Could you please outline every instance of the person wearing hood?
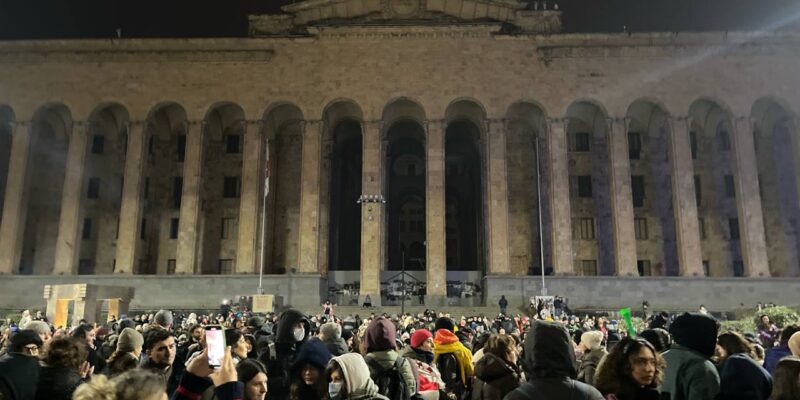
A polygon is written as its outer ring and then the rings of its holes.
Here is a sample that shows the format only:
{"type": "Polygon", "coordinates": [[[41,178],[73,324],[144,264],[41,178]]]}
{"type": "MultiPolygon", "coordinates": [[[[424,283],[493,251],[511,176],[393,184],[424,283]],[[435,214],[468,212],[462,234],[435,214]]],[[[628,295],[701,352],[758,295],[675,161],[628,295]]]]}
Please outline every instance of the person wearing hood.
{"type": "Polygon", "coordinates": [[[295,309],[288,309],[282,313],[278,321],[275,342],[268,347],[259,357],[260,361],[266,366],[268,374],[268,392],[271,400],[285,400],[289,398],[289,389],[291,381],[290,370],[296,356],[308,338],[311,330],[310,322],[303,313],[295,309]]]}
{"type": "Polygon", "coordinates": [[[37,385],[39,377],[38,349],[42,346],[43,341],[34,330],[21,330],[14,334],[10,340],[9,352],[0,357],[0,398],[12,400],[34,399],[37,385]]]}
{"type": "Polygon", "coordinates": [[[674,400],[703,400],[714,399],[720,391],[720,379],[716,368],[709,360],[714,354],[719,326],[716,320],[707,315],[696,313],[684,313],[676,318],[670,326],[669,331],[673,338],[674,344],[663,355],[666,365],[662,387],[662,398],[674,400]]]}
{"type": "Polygon", "coordinates": [[[410,339],[410,345],[400,355],[411,361],[417,372],[418,379],[417,390],[418,394],[424,399],[439,399],[440,391],[444,391],[446,387],[440,373],[434,363],[434,356],[433,349],[434,345],[433,336],[429,330],[423,328],[415,330],[410,339]]]}
{"type": "Polygon", "coordinates": [[[378,393],[378,387],[370,377],[370,371],[364,359],[361,355],[354,353],[349,353],[344,355],[332,358],[328,366],[326,372],[326,377],[328,382],[328,399],[333,400],[387,400],[389,399],[378,393]]]}
{"type": "Polygon", "coordinates": [[[720,373],[720,392],[716,400],[768,400],[772,390],[772,379],[769,373],[755,361],[751,358],[752,350],[750,343],[739,334],[734,332],[726,332],[719,336],[716,351],[719,358],[718,369],[720,373]]]}
{"type": "Polygon", "coordinates": [[[518,357],[516,345],[516,341],[510,335],[492,335],[484,347],[484,355],[475,366],[475,373],[476,379],[473,386],[472,400],[501,400],[520,385],[520,377],[517,362],[518,357]]]}
{"type": "Polygon", "coordinates": [[[531,327],[524,341],[522,365],[527,378],[527,382],[508,394],[504,400],[566,399],[576,399],[603,400],[602,394],[591,386],[576,380],[577,374],[576,361],[572,341],[565,327],[558,322],[532,321],[531,327]]]}
{"type": "Polygon", "coordinates": [[[320,338],[327,348],[330,353],[334,356],[338,356],[349,352],[349,349],[345,341],[342,337],[342,327],[338,323],[332,322],[324,323],[320,328],[320,338]]]}
{"type": "Polygon", "coordinates": [[[582,333],[578,347],[582,354],[579,361],[579,367],[577,379],[580,381],[594,386],[595,378],[595,373],[601,361],[608,353],[602,343],[604,337],[601,331],[591,331],[582,333]]]}
{"type": "Polygon", "coordinates": [[[324,400],[327,392],[327,383],[324,377],[324,372],[332,356],[323,342],[318,338],[310,338],[302,347],[296,357],[291,369],[290,400],[324,400]]]}
{"type": "Polygon", "coordinates": [[[636,339],[629,337],[625,337],[613,348],[603,361],[597,372],[593,385],[609,399],[618,400],[658,400],[660,395],[657,389],[662,379],[664,367],[664,360],[651,343],[644,339],[636,339]]]}
{"type": "MultiPolygon", "coordinates": [[[[371,376],[374,377],[379,375],[384,371],[391,369],[395,364],[400,356],[397,351],[396,334],[396,329],[394,324],[389,320],[384,317],[378,317],[369,324],[365,332],[364,341],[366,354],[365,361],[369,367],[371,376]]],[[[400,358],[398,365],[404,380],[407,391],[406,399],[417,392],[417,379],[412,364],[404,359],[406,358],[400,358]]]]}
{"type": "Polygon", "coordinates": [[[434,362],[442,375],[442,378],[447,386],[446,391],[449,393],[455,394],[457,398],[461,398],[468,389],[471,383],[474,372],[472,361],[473,356],[470,350],[463,345],[454,333],[454,325],[450,319],[446,317],[440,317],[435,324],[436,329],[434,339],[434,362]],[[456,365],[453,365],[453,359],[456,365]]]}

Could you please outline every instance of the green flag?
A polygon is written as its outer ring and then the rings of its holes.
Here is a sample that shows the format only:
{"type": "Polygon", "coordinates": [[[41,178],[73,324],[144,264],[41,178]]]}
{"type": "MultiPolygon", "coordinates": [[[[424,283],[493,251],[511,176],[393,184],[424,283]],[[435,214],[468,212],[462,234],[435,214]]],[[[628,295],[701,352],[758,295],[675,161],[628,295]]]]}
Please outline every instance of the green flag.
{"type": "Polygon", "coordinates": [[[620,315],[622,315],[627,327],[628,335],[631,337],[635,337],[636,333],[634,328],[632,324],[631,315],[631,310],[628,306],[627,308],[623,308],[619,310],[620,315]]]}

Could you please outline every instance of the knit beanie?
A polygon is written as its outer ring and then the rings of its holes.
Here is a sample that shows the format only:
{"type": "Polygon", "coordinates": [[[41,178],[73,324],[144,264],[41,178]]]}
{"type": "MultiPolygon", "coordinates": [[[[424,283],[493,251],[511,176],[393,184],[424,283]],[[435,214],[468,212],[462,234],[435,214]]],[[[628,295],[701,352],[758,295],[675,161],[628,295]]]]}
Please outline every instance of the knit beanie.
{"type": "Polygon", "coordinates": [[[136,349],[142,347],[144,341],[143,337],[140,333],[135,330],[131,328],[126,328],[121,331],[117,340],[117,352],[132,352],[136,349]]]}
{"type": "Polygon", "coordinates": [[[418,348],[428,339],[433,337],[432,333],[426,329],[417,329],[412,335],[410,340],[410,344],[412,348],[418,348]]]}
{"type": "Polygon", "coordinates": [[[445,317],[441,317],[436,320],[434,328],[434,331],[437,331],[441,329],[445,329],[454,332],[454,324],[450,318],[445,317]]]}
{"type": "Polygon", "coordinates": [[[640,337],[646,340],[653,345],[656,350],[660,353],[669,350],[671,343],[671,339],[669,333],[665,330],[661,328],[655,328],[642,331],[639,335],[640,337]]]}
{"type": "Polygon", "coordinates": [[[800,357],[800,332],[795,332],[790,338],[788,342],[788,346],[791,352],[794,356],[800,357]]]}
{"type": "Polygon", "coordinates": [[[43,345],[43,341],[35,331],[27,329],[21,330],[13,334],[10,339],[10,344],[9,348],[11,352],[21,352],[24,347],[31,344],[35,344],[37,347],[41,347],[43,345]]]}
{"type": "Polygon", "coordinates": [[[580,339],[580,343],[582,343],[587,349],[591,350],[595,350],[601,348],[602,341],[604,336],[602,332],[598,331],[589,331],[582,334],[580,339]]]}

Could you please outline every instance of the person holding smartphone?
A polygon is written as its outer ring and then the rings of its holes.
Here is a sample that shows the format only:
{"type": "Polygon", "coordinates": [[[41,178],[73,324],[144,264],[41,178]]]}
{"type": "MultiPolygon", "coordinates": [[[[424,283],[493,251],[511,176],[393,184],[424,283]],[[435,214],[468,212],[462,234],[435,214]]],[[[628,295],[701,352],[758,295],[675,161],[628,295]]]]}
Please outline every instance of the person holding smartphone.
{"type": "Polygon", "coordinates": [[[206,390],[213,385],[216,399],[221,400],[232,400],[244,398],[244,384],[238,381],[238,375],[232,359],[231,347],[223,348],[223,355],[218,368],[210,367],[209,348],[205,349],[196,357],[190,361],[177,389],[169,399],[174,400],[192,400],[199,399],[206,390]]]}

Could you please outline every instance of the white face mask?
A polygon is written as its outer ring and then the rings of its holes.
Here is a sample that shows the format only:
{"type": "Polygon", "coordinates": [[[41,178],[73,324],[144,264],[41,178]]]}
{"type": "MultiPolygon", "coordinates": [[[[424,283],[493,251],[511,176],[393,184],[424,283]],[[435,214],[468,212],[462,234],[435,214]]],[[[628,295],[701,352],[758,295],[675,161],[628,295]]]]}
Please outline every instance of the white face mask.
{"type": "Polygon", "coordinates": [[[305,332],[304,328],[295,328],[293,332],[294,337],[297,342],[299,342],[303,340],[305,336],[305,332]]]}
{"type": "Polygon", "coordinates": [[[330,381],[328,390],[329,392],[329,397],[332,399],[336,398],[341,390],[342,386],[342,382],[331,382],[330,381]]]}

